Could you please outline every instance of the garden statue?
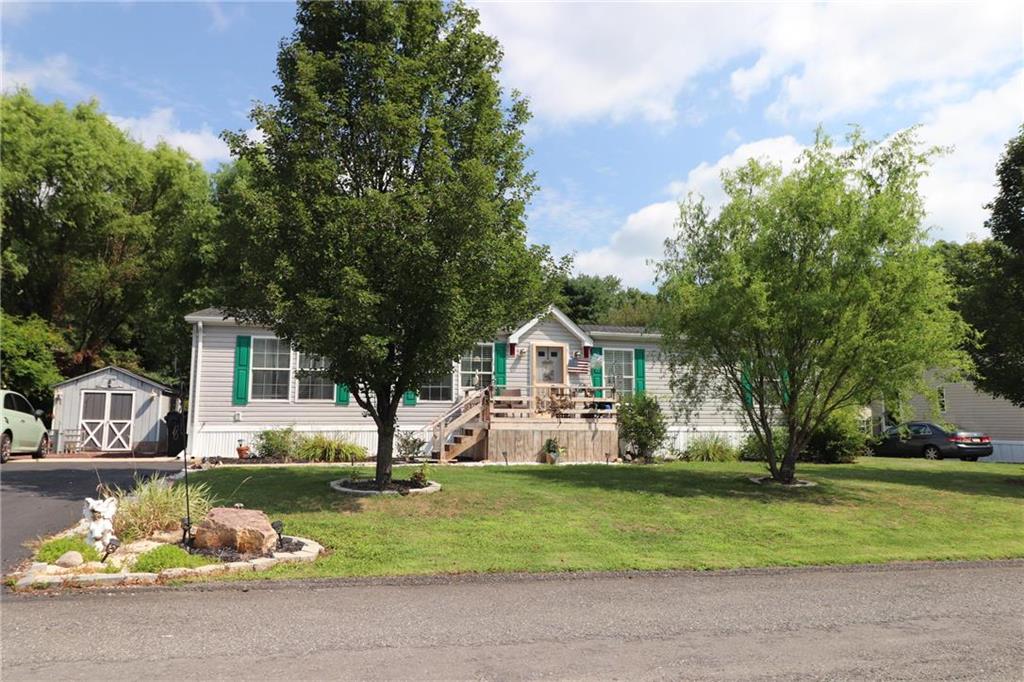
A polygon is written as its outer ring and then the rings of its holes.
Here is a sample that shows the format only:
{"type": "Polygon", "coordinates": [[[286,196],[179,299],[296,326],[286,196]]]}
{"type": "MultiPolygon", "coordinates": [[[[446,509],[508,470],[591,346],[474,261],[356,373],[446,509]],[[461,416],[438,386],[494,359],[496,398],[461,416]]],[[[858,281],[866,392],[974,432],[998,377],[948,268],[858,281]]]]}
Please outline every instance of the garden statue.
{"type": "Polygon", "coordinates": [[[113,530],[113,519],[117,509],[117,500],[114,496],[99,500],[87,497],[83,508],[83,516],[88,523],[88,533],[85,541],[100,552],[104,552],[112,540],[116,540],[113,530]]]}

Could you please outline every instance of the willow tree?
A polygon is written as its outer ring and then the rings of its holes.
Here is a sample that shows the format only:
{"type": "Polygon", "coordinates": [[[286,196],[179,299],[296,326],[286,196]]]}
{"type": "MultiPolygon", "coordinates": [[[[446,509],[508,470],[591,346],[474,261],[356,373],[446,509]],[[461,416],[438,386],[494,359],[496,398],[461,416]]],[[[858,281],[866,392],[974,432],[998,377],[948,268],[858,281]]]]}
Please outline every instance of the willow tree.
{"type": "Polygon", "coordinates": [[[241,320],[266,326],[301,351],[325,358],[330,374],[375,421],[378,435],[376,481],[380,487],[389,483],[397,411],[404,395],[432,376],[450,372],[453,360],[474,343],[540,310],[547,296],[551,262],[545,249],[528,247],[523,212],[534,187],[522,138],[528,107],[516,92],[505,96],[498,82],[501,54],[499,43],[479,30],[477,13],[458,2],[300,2],[295,32],[281,44],[277,60],[276,102],[255,105],[251,115],[261,135],[226,134],[239,164],[224,176],[219,192],[225,212],[223,243],[224,306],[241,320]]]}
{"type": "Polygon", "coordinates": [[[677,234],[669,243],[659,273],[665,347],[673,368],[673,385],[682,406],[690,411],[709,398],[721,398],[743,415],[759,442],[773,478],[787,484],[794,479],[797,458],[818,426],[834,412],[911,390],[929,391],[922,379],[927,368],[958,369],[968,363],[959,347],[967,328],[950,306],[954,294],[933,251],[927,247],[918,183],[936,149],[921,149],[911,128],[882,142],[871,142],[854,130],[845,149],[838,151],[822,132],[789,173],[770,163],[754,160],[722,177],[727,203],[713,216],[701,198],[682,202],[677,234]]]}

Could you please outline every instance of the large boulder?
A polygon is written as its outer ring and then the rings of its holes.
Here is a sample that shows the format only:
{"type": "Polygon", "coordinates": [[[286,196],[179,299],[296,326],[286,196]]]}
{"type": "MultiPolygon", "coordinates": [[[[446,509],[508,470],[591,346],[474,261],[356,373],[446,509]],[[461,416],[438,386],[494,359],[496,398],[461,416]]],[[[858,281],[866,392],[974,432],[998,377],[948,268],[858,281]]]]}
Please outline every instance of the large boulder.
{"type": "Polygon", "coordinates": [[[242,554],[265,554],[272,551],[276,544],[277,536],[267,516],[262,511],[236,508],[217,507],[210,510],[206,517],[197,526],[194,541],[195,546],[206,549],[230,548],[242,554]]]}

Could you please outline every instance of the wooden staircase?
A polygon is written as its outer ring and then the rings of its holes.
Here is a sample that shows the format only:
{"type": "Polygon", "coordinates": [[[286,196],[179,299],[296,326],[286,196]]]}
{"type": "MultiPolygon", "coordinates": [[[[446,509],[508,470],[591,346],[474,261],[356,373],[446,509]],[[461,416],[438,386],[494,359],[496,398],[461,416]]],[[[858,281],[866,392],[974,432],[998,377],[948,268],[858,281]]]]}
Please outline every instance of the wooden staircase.
{"type": "MultiPolygon", "coordinates": [[[[488,430],[487,424],[489,401],[489,388],[468,393],[466,397],[445,414],[430,424],[432,457],[440,461],[449,462],[467,453],[476,445],[485,443],[488,430]]],[[[477,458],[483,458],[487,446],[481,445],[478,449],[477,458]]]]}

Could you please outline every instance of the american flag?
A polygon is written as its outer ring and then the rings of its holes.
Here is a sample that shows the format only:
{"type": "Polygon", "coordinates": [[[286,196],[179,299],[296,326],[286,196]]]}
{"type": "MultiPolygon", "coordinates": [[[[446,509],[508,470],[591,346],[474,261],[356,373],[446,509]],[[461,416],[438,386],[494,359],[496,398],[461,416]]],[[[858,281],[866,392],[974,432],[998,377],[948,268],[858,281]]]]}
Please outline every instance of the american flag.
{"type": "Polygon", "coordinates": [[[583,358],[574,358],[570,360],[568,369],[570,373],[590,373],[590,360],[583,358]]]}

